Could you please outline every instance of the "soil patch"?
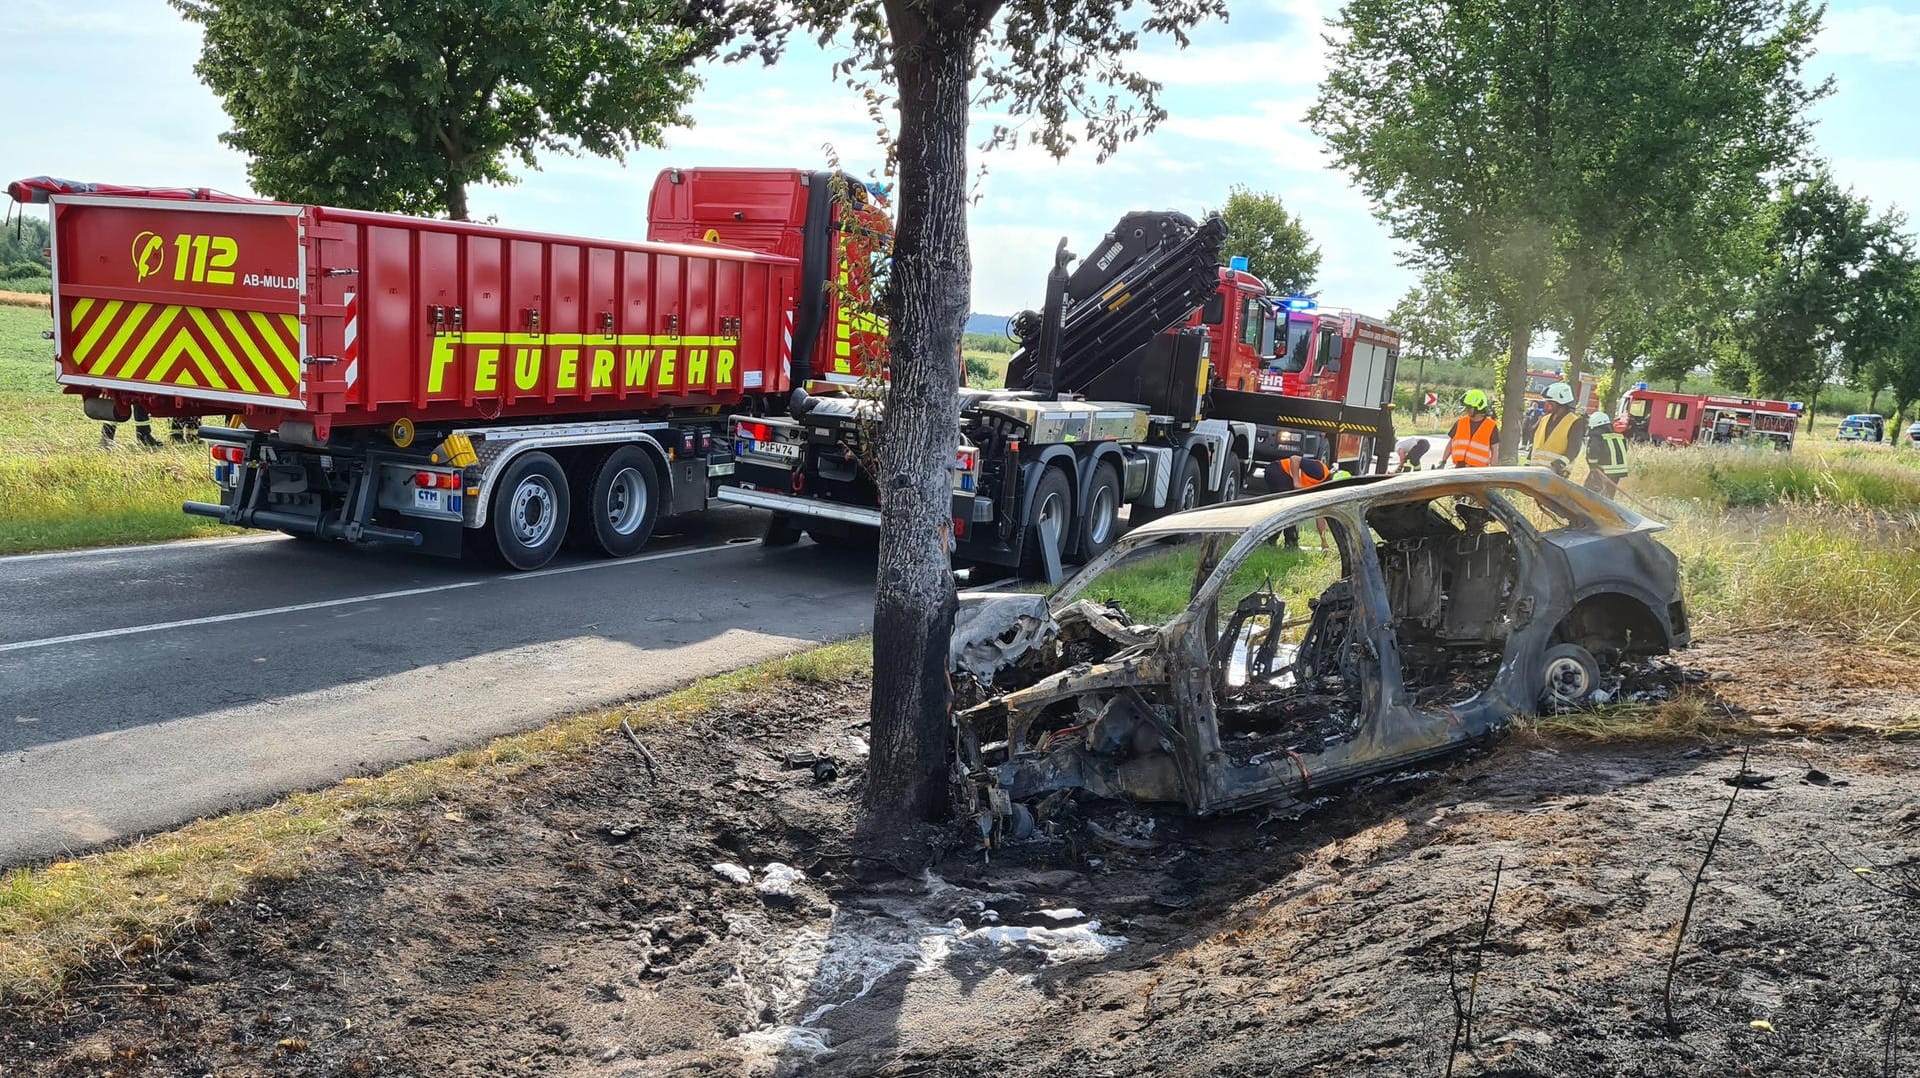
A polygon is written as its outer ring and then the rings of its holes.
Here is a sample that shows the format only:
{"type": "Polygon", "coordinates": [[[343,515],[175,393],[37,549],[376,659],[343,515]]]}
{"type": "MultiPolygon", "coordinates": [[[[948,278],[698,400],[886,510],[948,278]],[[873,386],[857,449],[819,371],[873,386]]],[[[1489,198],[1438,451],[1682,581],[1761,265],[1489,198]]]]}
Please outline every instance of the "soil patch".
{"type": "MultiPolygon", "coordinates": [[[[795,683],[735,701],[683,729],[648,731],[657,777],[617,733],[594,752],[408,811],[394,823],[354,833],[310,872],[213,911],[177,946],[99,963],[50,1007],[0,1017],[0,1072],[28,1074],[341,1074],[1438,1075],[1446,1072],[1456,1010],[1478,961],[1473,1048],[1457,1052],[1454,1074],[1908,1074],[1920,1058],[1920,895],[1905,894],[1920,847],[1920,745],[1871,738],[1771,740],[1754,746],[1750,767],[1771,779],[1741,793],[1699,900],[1676,978],[1677,1035],[1662,1028],[1659,989],[1689,883],[1740,763],[1734,744],[1595,745],[1515,737],[1483,755],[1338,791],[1298,809],[1202,821],[1120,805],[1092,805],[1062,835],[994,852],[957,851],[923,875],[857,881],[844,844],[863,773],[865,683],[795,683]],[[1490,925],[1483,924],[1496,864],[1504,867],[1490,925]]],[[[1729,696],[1750,687],[1758,644],[1682,657],[1729,696]]],[[[1785,713],[1835,705],[1776,675],[1763,694],[1785,713]]],[[[1779,639],[1779,667],[1813,668],[1805,644],[1779,639]]],[[[1834,690],[1874,689],[1831,663],[1834,690]]]]}

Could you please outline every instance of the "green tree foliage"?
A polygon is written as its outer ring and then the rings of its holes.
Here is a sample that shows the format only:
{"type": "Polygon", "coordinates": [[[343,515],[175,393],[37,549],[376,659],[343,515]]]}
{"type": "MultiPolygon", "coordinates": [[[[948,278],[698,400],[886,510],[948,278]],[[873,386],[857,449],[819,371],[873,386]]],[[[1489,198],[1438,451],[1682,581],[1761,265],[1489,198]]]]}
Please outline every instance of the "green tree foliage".
{"type": "Polygon", "coordinates": [[[220,98],[234,126],[221,139],[248,155],[253,187],[274,198],[466,219],[468,184],[513,182],[512,163],[534,168],[539,151],[614,156],[641,145],[658,145],[664,127],[683,121],[681,110],[696,83],[686,68],[704,44],[685,30],[667,26],[667,0],[481,0],[452,4],[399,0],[333,5],[293,0],[168,0],[203,31],[203,50],[195,71],[220,98]]]}
{"type": "Polygon", "coordinates": [[[1406,292],[1389,313],[1388,321],[1400,330],[1402,337],[1402,369],[1410,359],[1434,362],[1455,362],[1470,356],[1474,321],[1449,274],[1430,269],[1406,292]]]}
{"type": "Polygon", "coordinates": [[[850,46],[839,72],[878,114],[889,105],[898,111],[891,160],[898,180],[891,285],[887,295],[891,384],[876,477],[884,494],[874,623],[875,653],[870,770],[864,796],[866,824],[874,836],[901,835],[901,820],[927,819],[942,808],[951,698],[946,659],[956,592],[950,566],[950,480],[948,470],[958,439],[957,365],[953,362],[967,315],[971,267],[967,227],[969,115],[988,108],[1013,118],[992,132],[988,145],[1007,145],[1024,136],[1057,156],[1086,143],[1103,159],[1165,117],[1155,84],[1126,63],[1147,36],[1167,36],[1185,45],[1184,28],[1201,19],[1226,16],[1225,0],[1149,0],[1128,6],[1065,0],[693,0],[688,17],[702,41],[728,42],[730,57],[774,60],[795,32],[850,46]]]}
{"type": "Polygon", "coordinates": [[[1742,353],[1726,370],[1754,393],[1768,397],[1815,396],[1835,375],[1860,373],[1902,335],[1899,306],[1907,257],[1897,217],[1873,217],[1870,206],[1819,168],[1810,176],[1785,184],[1767,208],[1763,258],[1746,312],[1739,322],[1742,353]]]}
{"type": "Polygon", "coordinates": [[[1806,88],[1797,77],[1817,25],[1817,12],[1799,0],[1707,0],[1683,6],[1645,0],[1605,5],[1503,0],[1437,6],[1418,0],[1350,0],[1340,19],[1330,70],[1308,119],[1420,265],[1451,271],[1463,292],[1489,311],[1506,338],[1505,403],[1509,414],[1518,408],[1531,335],[1545,320],[1560,323],[1582,353],[1640,250],[1668,231],[1695,228],[1713,215],[1701,208],[1710,193],[1752,185],[1793,146],[1800,111],[1823,87],[1806,88]]]}
{"type": "Polygon", "coordinates": [[[46,276],[50,274],[50,259],[46,252],[49,245],[49,231],[47,223],[38,216],[19,211],[20,216],[0,227],[0,277],[46,276]]]}
{"type": "Polygon", "coordinates": [[[1250,272],[1261,279],[1275,294],[1310,293],[1321,262],[1321,253],[1297,215],[1290,214],[1277,196],[1235,184],[1220,214],[1228,227],[1224,254],[1246,256],[1250,272]]]}

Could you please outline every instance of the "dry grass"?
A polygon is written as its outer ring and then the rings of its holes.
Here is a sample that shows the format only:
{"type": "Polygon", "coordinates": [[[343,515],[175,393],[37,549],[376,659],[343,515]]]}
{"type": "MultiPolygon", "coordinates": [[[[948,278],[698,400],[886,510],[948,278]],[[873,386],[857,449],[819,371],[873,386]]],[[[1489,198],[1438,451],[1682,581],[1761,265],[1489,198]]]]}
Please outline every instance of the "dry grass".
{"type": "Polygon", "coordinates": [[[38,309],[43,312],[47,310],[50,302],[50,292],[32,292],[5,290],[0,290],[0,306],[38,309]]]}
{"type": "Polygon", "coordinates": [[[870,669],[871,641],[864,638],[826,646],[696,683],[667,696],[570,718],[446,757],[405,765],[373,778],[351,778],[321,791],[293,795],[263,808],[203,820],[125,847],[0,875],[0,1002],[32,1003],[56,993],[68,974],[91,961],[117,958],[125,961],[162,946],[199,921],[205,909],[242,895],[253,880],[296,877],[345,832],[380,824],[405,808],[435,800],[455,790],[502,781],[533,767],[559,762],[597,747],[625,753],[625,744],[607,739],[624,718],[637,729],[690,722],[743,696],[779,691],[781,683],[834,681],[870,669]]]}

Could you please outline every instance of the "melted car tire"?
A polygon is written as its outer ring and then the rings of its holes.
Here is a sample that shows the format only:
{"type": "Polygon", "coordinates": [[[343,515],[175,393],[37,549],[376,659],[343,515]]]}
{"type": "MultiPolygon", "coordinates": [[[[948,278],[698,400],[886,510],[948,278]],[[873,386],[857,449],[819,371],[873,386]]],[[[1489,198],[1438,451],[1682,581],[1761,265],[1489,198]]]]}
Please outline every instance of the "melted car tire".
{"type": "Polygon", "coordinates": [[[1562,643],[1549,648],[1543,653],[1541,663],[1542,685],[1541,701],[1544,705],[1573,706],[1583,703],[1600,684],[1600,672],[1597,661],[1589,650],[1578,644],[1562,643]]]}

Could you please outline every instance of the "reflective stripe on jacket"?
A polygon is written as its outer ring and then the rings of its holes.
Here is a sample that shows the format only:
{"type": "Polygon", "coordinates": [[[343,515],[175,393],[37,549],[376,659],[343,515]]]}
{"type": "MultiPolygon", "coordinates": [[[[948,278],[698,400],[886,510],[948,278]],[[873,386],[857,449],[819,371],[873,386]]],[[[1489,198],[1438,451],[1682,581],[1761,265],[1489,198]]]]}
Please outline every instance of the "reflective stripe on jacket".
{"type": "Polygon", "coordinates": [[[1575,454],[1572,436],[1578,416],[1569,411],[1556,426],[1554,416],[1550,413],[1542,416],[1535,430],[1532,443],[1531,462],[1564,468],[1575,454]]]}
{"type": "Polygon", "coordinates": [[[1455,467],[1488,467],[1493,460],[1492,445],[1497,423],[1492,416],[1485,416],[1476,425],[1469,416],[1462,416],[1457,419],[1450,433],[1451,443],[1451,461],[1455,467]]]}
{"type": "Polygon", "coordinates": [[[1609,477],[1617,480],[1626,476],[1629,470],[1625,436],[1608,430],[1590,437],[1588,447],[1589,465],[1609,477]]]}

